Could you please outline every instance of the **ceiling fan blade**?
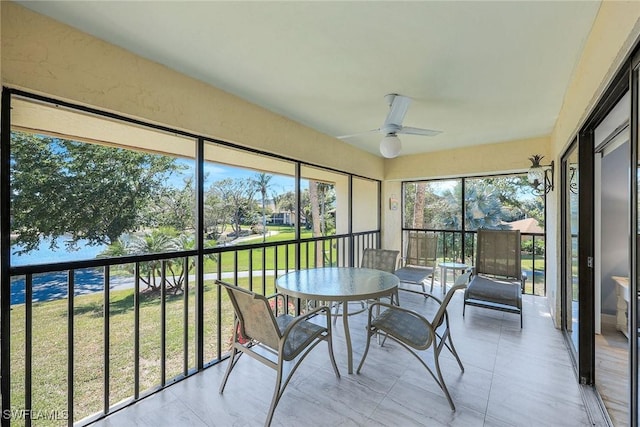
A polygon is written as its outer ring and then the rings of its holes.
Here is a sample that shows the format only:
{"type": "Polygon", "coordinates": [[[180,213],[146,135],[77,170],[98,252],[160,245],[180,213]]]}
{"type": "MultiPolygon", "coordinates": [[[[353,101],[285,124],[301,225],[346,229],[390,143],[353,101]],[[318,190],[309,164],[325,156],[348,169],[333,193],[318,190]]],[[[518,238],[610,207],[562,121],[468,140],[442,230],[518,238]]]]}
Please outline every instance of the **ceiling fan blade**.
{"type": "Polygon", "coordinates": [[[391,104],[389,112],[381,129],[385,129],[385,127],[392,126],[400,127],[401,126],[409,106],[411,102],[411,98],[405,96],[399,95],[393,95],[394,97],[391,104]]]}
{"type": "Polygon", "coordinates": [[[425,136],[435,136],[443,132],[441,131],[434,130],[409,127],[403,127],[398,131],[395,133],[402,134],[422,135],[425,136]]]}
{"type": "Polygon", "coordinates": [[[375,129],[371,130],[354,134],[344,135],[335,137],[338,139],[345,139],[349,138],[363,135],[375,132],[379,132],[381,130],[379,129],[375,129]]]}

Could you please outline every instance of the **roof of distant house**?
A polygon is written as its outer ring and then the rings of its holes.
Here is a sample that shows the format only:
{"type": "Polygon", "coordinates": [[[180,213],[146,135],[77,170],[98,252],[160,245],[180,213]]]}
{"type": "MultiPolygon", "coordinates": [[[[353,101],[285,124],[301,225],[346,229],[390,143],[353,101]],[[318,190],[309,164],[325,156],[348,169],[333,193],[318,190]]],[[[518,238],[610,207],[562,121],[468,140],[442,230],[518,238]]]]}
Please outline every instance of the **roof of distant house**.
{"type": "Polygon", "coordinates": [[[540,226],[539,222],[533,218],[524,218],[526,219],[510,222],[504,224],[510,227],[510,229],[516,230],[520,230],[521,233],[543,233],[545,232],[544,228],[540,226]]]}

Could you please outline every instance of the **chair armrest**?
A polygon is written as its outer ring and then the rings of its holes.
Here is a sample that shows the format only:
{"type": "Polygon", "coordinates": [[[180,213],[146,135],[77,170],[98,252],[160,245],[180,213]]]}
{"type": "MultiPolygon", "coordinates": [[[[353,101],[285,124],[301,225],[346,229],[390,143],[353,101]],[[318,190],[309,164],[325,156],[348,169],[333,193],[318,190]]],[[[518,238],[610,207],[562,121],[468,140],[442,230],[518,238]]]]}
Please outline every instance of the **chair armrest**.
{"type": "Polygon", "coordinates": [[[401,307],[397,305],[387,303],[379,301],[374,303],[370,304],[369,309],[369,325],[371,322],[373,312],[373,308],[377,306],[384,307],[388,309],[404,312],[413,316],[419,319],[424,322],[431,327],[431,322],[423,316],[416,311],[401,307]]]}
{"type": "Polygon", "coordinates": [[[403,288],[402,291],[405,292],[413,293],[421,295],[425,297],[426,298],[430,298],[435,300],[438,304],[442,304],[442,302],[440,299],[429,293],[418,290],[411,289],[407,289],[403,288]]]}
{"type": "Polygon", "coordinates": [[[331,311],[330,307],[326,306],[321,306],[297,317],[289,324],[283,333],[282,336],[286,338],[289,334],[292,329],[296,327],[300,323],[306,321],[311,318],[316,316],[320,312],[324,311],[326,315],[327,325],[327,330],[331,332],[331,311]]]}
{"type": "Polygon", "coordinates": [[[286,313],[287,313],[286,296],[280,293],[276,293],[265,297],[268,300],[275,299],[274,313],[277,318],[278,314],[278,298],[281,298],[282,302],[282,307],[284,308],[285,312],[286,313]]]}

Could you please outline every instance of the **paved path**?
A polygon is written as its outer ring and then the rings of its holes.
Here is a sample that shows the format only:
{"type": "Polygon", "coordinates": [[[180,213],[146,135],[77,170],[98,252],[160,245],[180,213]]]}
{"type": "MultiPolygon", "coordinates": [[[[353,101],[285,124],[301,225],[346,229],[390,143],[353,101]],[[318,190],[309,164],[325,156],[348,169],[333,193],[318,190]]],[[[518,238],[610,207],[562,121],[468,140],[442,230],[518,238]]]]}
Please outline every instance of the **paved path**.
{"type": "MultiPolygon", "coordinates": [[[[32,285],[33,302],[39,302],[66,298],[68,293],[67,276],[66,271],[53,273],[34,275],[32,285]]],[[[78,296],[103,291],[104,278],[102,271],[86,270],[75,270],[75,287],[74,294],[78,296]]],[[[11,304],[23,304],[25,300],[25,282],[24,277],[11,281],[11,304]]],[[[117,277],[111,277],[110,284],[110,290],[132,289],[135,283],[133,277],[117,277]]],[[[213,280],[218,278],[217,273],[209,273],[204,275],[205,280],[213,280]]],[[[222,272],[222,279],[233,279],[234,272],[222,272]]],[[[249,277],[248,271],[238,272],[238,277],[249,277]]],[[[253,277],[262,277],[262,270],[253,272],[253,277]]],[[[190,284],[195,281],[195,275],[189,275],[190,284]]],[[[141,281],[140,290],[144,289],[148,286],[141,281]]],[[[274,271],[267,271],[266,276],[274,276],[274,271]]],[[[285,274],[284,269],[277,274],[285,274]]]]}

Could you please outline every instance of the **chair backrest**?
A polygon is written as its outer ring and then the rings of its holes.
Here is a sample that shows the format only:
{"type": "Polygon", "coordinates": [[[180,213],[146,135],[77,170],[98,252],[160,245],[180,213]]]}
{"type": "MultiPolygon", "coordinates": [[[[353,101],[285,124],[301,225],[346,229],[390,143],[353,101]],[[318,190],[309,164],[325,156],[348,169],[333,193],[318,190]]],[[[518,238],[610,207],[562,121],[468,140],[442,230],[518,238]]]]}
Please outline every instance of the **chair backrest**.
{"type": "Polygon", "coordinates": [[[438,310],[434,316],[432,322],[433,327],[437,329],[443,322],[447,307],[453,296],[457,290],[464,289],[468,284],[470,279],[471,271],[469,270],[457,277],[455,283],[449,290],[445,296],[438,310]]]}
{"type": "Polygon", "coordinates": [[[499,276],[521,280],[521,238],[519,230],[495,230],[479,229],[477,235],[477,246],[476,250],[477,256],[475,268],[477,274],[485,274],[499,276]]]}
{"type": "Polygon", "coordinates": [[[409,232],[408,235],[405,265],[412,266],[418,266],[435,267],[435,264],[437,256],[437,245],[438,241],[437,234],[432,232],[409,232]]]}
{"type": "Polygon", "coordinates": [[[255,340],[275,350],[279,349],[279,342],[281,335],[272,310],[267,299],[262,295],[252,292],[216,279],[216,283],[226,289],[232,304],[240,326],[240,332],[245,339],[255,340]]]}
{"type": "Polygon", "coordinates": [[[397,270],[399,251],[395,250],[376,249],[370,248],[366,248],[363,252],[361,263],[360,267],[381,270],[386,272],[393,273],[397,270]]]}

